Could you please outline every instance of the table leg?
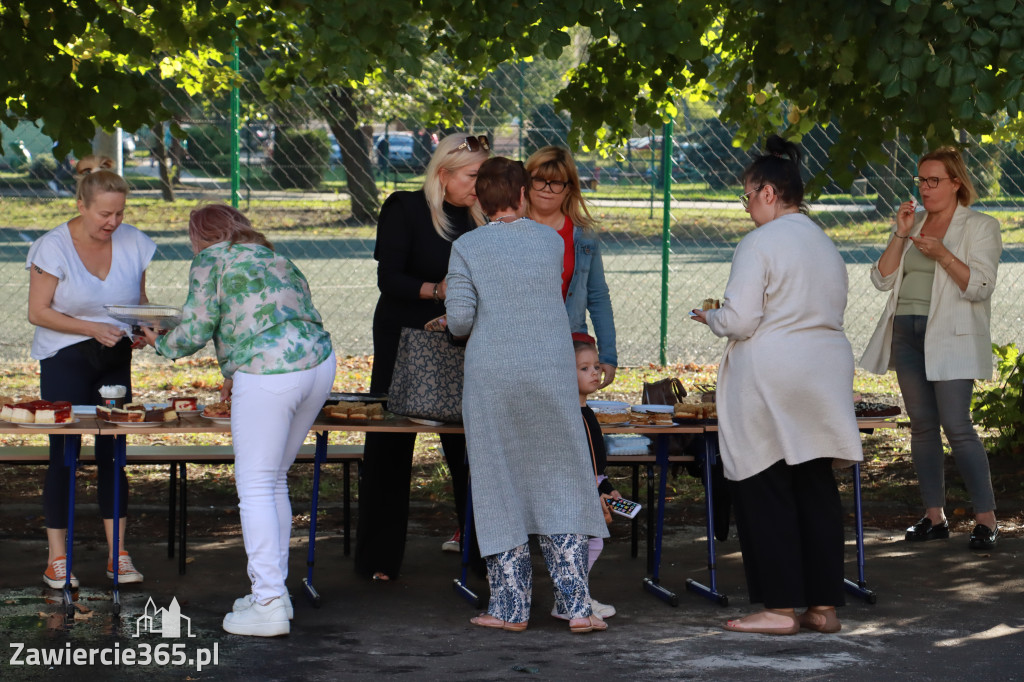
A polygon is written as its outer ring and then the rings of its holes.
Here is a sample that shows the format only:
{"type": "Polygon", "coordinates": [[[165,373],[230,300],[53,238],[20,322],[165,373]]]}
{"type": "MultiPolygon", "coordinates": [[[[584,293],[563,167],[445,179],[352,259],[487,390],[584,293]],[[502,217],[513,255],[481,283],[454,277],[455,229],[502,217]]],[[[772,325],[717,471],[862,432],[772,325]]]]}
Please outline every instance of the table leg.
{"type": "Polygon", "coordinates": [[[654,563],[653,540],[655,536],[654,523],[655,518],[653,514],[655,510],[654,489],[652,481],[654,480],[654,466],[649,463],[647,467],[646,488],[647,495],[645,516],[646,520],[646,570],[649,575],[654,572],[654,563]]]}
{"type": "MultiPolygon", "coordinates": [[[[667,487],[669,437],[660,435],[656,439],[656,456],[659,473],[659,485],[657,515],[657,524],[655,536],[653,563],[650,577],[643,578],[643,587],[660,599],[673,606],[678,606],[678,596],[660,585],[660,565],[664,526],[665,506],[667,487]]],[[[650,507],[647,515],[650,519],[650,507]]]]}
{"type": "Polygon", "coordinates": [[[71,582],[73,555],[74,521],[76,485],[76,474],[81,448],[81,435],[72,435],[64,437],[64,464],[69,470],[68,499],[68,514],[66,534],[66,578],[63,590],[63,605],[67,616],[72,617],[75,610],[71,582]]]}
{"type": "Polygon", "coordinates": [[[705,445],[704,455],[703,482],[705,487],[708,564],[710,587],[704,585],[692,579],[687,579],[686,586],[688,590],[702,595],[724,606],[728,605],[728,597],[718,592],[717,587],[715,544],[715,531],[713,497],[712,470],[716,463],[717,440],[717,432],[706,432],[704,441],[705,445]]]}
{"type": "MultiPolygon", "coordinates": [[[[638,540],[639,520],[635,517],[630,520],[631,530],[631,558],[637,558],[638,554],[638,540]]],[[[634,463],[630,465],[631,472],[632,492],[631,500],[637,500],[639,493],[639,464],[634,463]]]]}
{"type": "Polygon", "coordinates": [[[343,519],[344,535],[343,548],[344,556],[349,557],[351,549],[351,484],[350,480],[351,470],[351,462],[348,460],[343,460],[343,467],[344,480],[343,485],[343,519]]]}
{"type": "Polygon", "coordinates": [[[187,463],[183,461],[179,463],[179,505],[180,509],[179,522],[179,574],[184,575],[186,571],[187,561],[187,488],[188,484],[187,473],[187,463]]]}
{"type": "Polygon", "coordinates": [[[874,592],[867,588],[865,576],[865,557],[863,535],[862,499],[861,492],[860,469],[859,463],[855,463],[853,467],[854,500],[855,510],[855,528],[857,548],[858,579],[856,583],[848,579],[844,579],[844,586],[849,593],[862,598],[869,604],[876,603],[877,598],[874,592]]]}
{"type": "Polygon", "coordinates": [[[314,474],[311,504],[310,525],[307,560],[307,577],[303,579],[304,591],[315,608],[321,606],[321,597],[313,585],[313,571],[315,560],[315,547],[319,488],[321,468],[326,461],[328,432],[317,432],[314,461],[314,474]]]}
{"type": "Polygon", "coordinates": [[[461,572],[460,578],[454,579],[453,588],[457,594],[465,599],[476,609],[482,608],[482,602],[479,596],[468,587],[468,575],[470,559],[471,538],[473,531],[473,516],[471,484],[467,481],[467,488],[465,508],[465,522],[462,534],[462,549],[461,572]]]}
{"type": "Polygon", "coordinates": [[[169,466],[168,521],[168,558],[174,558],[175,550],[174,541],[175,529],[175,525],[177,517],[177,479],[178,463],[172,461],[169,466]]]}
{"type": "Polygon", "coordinates": [[[113,585],[112,589],[113,601],[113,614],[116,618],[120,615],[121,607],[119,599],[119,591],[120,513],[120,476],[126,465],[126,435],[116,435],[114,439],[113,467],[114,485],[113,491],[112,548],[112,561],[113,585]]]}

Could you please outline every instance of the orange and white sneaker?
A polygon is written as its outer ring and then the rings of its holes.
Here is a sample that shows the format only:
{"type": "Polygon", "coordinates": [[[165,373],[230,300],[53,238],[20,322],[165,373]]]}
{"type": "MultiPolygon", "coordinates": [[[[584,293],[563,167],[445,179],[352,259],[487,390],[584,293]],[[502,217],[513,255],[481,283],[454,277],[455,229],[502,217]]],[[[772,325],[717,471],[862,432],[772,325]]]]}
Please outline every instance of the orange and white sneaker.
{"type": "MultiPolygon", "coordinates": [[[[67,581],[66,564],[66,556],[61,556],[49,563],[43,574],[43,581],[50,587],[56,589],[60,589],[64,588],[67,581]]],[[[73,588],[79,588],[79,580],[72,574],[70,580],[70,586],[73,588]]]]}
{"type": "MultiPolygon", "coordinates": [[[[129,553],[125,551],[121,551],[119,555],[118,568],[118,580],[119,584],[140,583],[143,581],[143,575],[134,567],[129,553]]],[[[111,563],[108,562],[106,574],[108,578],[113,579],[114,575],[111,563]]]]}

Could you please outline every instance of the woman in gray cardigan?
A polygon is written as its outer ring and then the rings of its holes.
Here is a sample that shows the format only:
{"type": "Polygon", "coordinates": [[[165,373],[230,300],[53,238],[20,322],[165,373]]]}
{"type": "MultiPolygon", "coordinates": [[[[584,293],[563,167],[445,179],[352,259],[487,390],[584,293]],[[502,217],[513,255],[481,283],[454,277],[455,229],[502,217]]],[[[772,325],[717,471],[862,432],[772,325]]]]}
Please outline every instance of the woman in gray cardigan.
{"type": "Polygon", "coordinates": [[[939,426],[944,432],[972,500],[976,522],[968,544],[973,549],[993,549],[998,538],[994,497],[987,455],[972,423],[970,407],[975,379],[991,379],[990,303],[1002,248],[999,223],[994,218],[967,208],[976,195],[958,150],[947,146],[920,157],[918,178],[924,211],[916,213],[912,201],[904,202],[898,210],[896,230],[870,275],[877,289],[891,291],[886,307],[861,361],[864,368],[879,374],[895,369],[911,424],[911,450],[926,514],[905,532],[907,542],[949,538],[949,528],[945,517],[944,458],[939,426]]]}
{"type": "Polygon", "coordinates": [[[569,613],[571,632],[603,631],[608,626],[592,612],[587,571],[588,536],[608,537],[594,483],[584,424],[579,411],[575,359],[567,314],[561,296],[562,251],[559,236],[550,228],[523,217],[527,175],[521,163],[496,156],[479,167],[476,184],[477,200],[491,221],[453,242],[447,278],[447,325],[453,335],[467,338],[463,411],[473,491],[473,509],[481,555],[486,559],[491,595],[487,612],[470,620],[478,626],[515,631],[526,630],[530,611],[532,576],[528,537],[536,534],[554,584],[556,605],[561,613],[569,613]]]}

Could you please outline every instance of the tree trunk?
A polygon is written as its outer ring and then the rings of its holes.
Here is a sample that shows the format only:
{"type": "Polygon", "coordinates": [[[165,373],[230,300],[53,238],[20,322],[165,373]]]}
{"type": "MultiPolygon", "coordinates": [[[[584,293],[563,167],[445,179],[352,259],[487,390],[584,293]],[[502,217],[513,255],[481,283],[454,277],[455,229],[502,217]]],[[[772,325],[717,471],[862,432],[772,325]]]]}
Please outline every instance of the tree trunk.
{"type": "Polygon", "coordinates": [[[175,201],[174,191],[171,176],[169,172],[169,162],[170,158],[164,142],[165,136],[165,122],[159,122],[153,126],[152,130],[155,140],[151,153],[156,160],[160,180],[161,190],[161,196],[164,201],[171,202],[175,201]]]}
{"type": "Polygon", "coordinates": [[[347,187],[351,200],[351,208],[354,222],[366,224],[375,222],[380,205],[377,188],[373,175],[369,152],[370,142],[367,135],[359,125],[357,108],[353,98],[353,92],[350,88],[337,86],[328,89],[328,101],[331,108],[326,112],[330,128],[339,145],[346,174],[347,187]]]}

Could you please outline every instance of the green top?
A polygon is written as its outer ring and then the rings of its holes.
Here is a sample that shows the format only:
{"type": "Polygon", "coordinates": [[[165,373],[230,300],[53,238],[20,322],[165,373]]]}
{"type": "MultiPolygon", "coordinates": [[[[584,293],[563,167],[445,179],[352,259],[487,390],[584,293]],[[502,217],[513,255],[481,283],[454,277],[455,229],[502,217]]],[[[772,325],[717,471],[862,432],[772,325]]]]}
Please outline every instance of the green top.
{"type": "Polygon", "coordinates": [[[312,368],[324,361],[332,351],[330,336],[323,328],[321,317],[313,305],[309,288],[304,276],[290,260],[261,245],[221,242],[204,249],[193,259],[190,269],[190,283],[181,323],[167,334],[158,338],[154,346],[159,354],[172,359],[195,353],[213,339],[222,374],[230,379],[236,371],[260,375],[288,373],[312,368]]]}
{"type": "Polygon", "coordinates": [[[929,316],[931,295],[936,262],[923,254],[915,247],[911,246],[906,252],[903,262],[904,273],[897,301],[895,315],[918,315],[929,316]]]}

